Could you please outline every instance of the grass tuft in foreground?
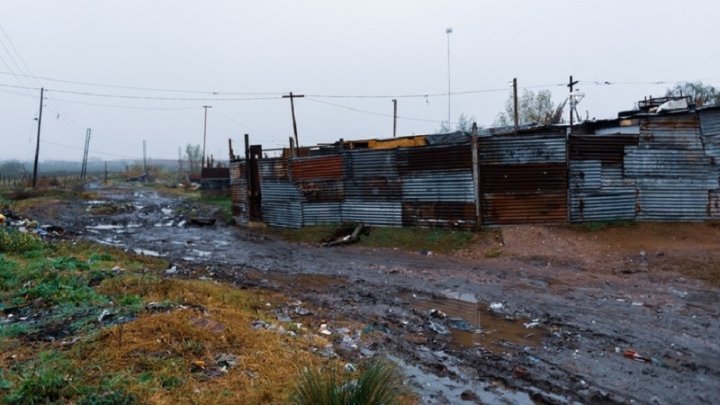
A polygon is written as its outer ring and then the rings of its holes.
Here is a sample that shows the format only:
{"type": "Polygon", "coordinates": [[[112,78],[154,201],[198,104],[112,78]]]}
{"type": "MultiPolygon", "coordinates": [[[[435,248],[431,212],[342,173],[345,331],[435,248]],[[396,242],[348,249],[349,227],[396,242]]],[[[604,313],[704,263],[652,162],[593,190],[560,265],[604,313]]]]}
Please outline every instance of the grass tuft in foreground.
{"type": "Polygon", "coordinates": [[[384,360],[377,360],[372,363],[357,376],[347,373],[342,374],[335,368],[328,368],[319,371],[307,370],[303,373],[295,393],[292,398],[292,402],[297,405],[386,405],[399,403],[401,394],[403,390],[401,378],[394,364],[384,360]]]}

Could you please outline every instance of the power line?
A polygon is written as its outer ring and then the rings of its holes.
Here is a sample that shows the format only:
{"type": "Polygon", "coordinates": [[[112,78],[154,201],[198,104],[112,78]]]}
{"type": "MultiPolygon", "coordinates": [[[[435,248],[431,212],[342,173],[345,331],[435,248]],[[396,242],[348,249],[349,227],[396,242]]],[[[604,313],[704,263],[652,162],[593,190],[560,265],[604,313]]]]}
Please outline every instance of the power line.
{"type": "MultiPolygon", "coordinates": [[[[315,99],[311,97],[306,97],[306,100],[321,104],[323,104],[345,109],[352,111],[373,115],[393,118],[394,115],[365,110],[340,104],[319,100],[315,99]]],[[[437,123],[442,120],[435,120],[418,118],[399,116],[396,118],[416,121],[437,123]]]]}

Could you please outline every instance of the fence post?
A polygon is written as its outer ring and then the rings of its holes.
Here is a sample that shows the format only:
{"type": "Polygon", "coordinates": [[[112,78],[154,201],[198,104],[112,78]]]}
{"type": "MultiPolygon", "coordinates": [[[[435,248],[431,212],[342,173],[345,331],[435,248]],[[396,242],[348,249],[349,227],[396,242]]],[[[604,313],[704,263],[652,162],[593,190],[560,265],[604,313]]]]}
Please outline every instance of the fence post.
{"type": "Polygon", "coordinates": [[[474,188],[475,209],[476,225],[476,229],[480,229],[482,225],[481,199],[479,166],[478,151],[478,128],[476,123],[473,123],[472,128],[471,149],[472,147],[472,168],[474,188]]]}

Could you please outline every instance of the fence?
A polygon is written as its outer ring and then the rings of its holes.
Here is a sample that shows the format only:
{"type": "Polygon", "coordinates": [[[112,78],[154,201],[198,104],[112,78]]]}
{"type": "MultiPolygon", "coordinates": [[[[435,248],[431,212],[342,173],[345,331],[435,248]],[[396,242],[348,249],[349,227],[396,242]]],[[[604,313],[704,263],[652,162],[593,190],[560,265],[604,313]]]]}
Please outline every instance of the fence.
{"type": "Polygon", "coordinates": [[[351,221],[380,226],[433,226],[471,228],[482,225],[583,222],[625,219],[643,221],[699,221],[720,218],[720,107],[697,111],[662,115],[642,114],[630,119],[586,123],[573,129],[573,135],[566,135],[566,127],[533,128],[516,134],[490,134],[479,137],[477,169],[473,167],[472,147],[468,136],[462,143],[439,145],[422,146],[381,149],[338,150],[307,157],[262,159],[259,152],[248,162],[240,160],[231,162],[231,184],[235,216],[239,223],[260,219],[272,226],[298,228],[303,226],[351,221]],[[478,189],[474,186],[473,171],[479,178],[478,189]]]}

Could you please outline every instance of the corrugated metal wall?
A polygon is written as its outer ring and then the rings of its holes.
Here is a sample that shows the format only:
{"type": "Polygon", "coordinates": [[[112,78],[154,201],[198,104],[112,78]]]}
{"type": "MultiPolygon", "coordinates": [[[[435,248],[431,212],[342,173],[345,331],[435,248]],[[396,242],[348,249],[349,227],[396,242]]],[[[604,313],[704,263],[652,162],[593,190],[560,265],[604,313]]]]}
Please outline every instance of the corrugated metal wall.
{"type": "Polygon", "coordinates": [[[482,138],[479,143],[480,185],[482,196],[482,224],[490,225],[532,223],[557,223],[567,221],[567,186],[566,145],[565,136],[561,130],[538,134],[528,135],[507,135],[482,138]]]}
{"type": "Polygon", "coordinates": [[[617,133],[606,135],[571,135],[569,141],[569,153],[570,221],[575,222],[612,220],[623,219],[634,219],[636,215],[636,190],[634,180],[623,178],[623,165],[626,147],[638,146],[638,134],[617,133]]]}
{"type": "MultiPolygon", "coordinates": [[[[262,201],[262,218],[271,226],[292,227],[349,221],[357,221],[376,226],[438,226],[471,228],[476,226],[475,197],[480,194],[483,225],[580,222],[623,219],[646,220],[700,220],[720,218],[720,108],[691,113],[640,117],[629,124],[600,126],[594,135],[592,123],[578,129],[578,135],[565,136],[564,128],[534,129],[532,134],[506,134],[480,137],[478,147],[479,192],[474,188],[471,143],[380,150],[366,149],[347,150],[329,155],[284,159],[260,159],[258,163],[262,201]]],[[[247,171],[243,160],[230,163],[233,212],[238,223],[247,223],[247,171]]]]}

